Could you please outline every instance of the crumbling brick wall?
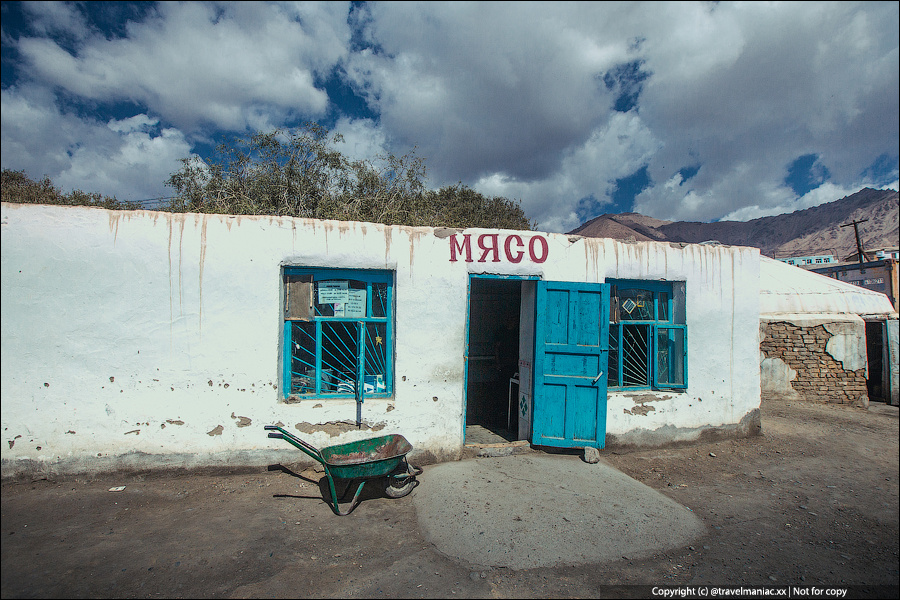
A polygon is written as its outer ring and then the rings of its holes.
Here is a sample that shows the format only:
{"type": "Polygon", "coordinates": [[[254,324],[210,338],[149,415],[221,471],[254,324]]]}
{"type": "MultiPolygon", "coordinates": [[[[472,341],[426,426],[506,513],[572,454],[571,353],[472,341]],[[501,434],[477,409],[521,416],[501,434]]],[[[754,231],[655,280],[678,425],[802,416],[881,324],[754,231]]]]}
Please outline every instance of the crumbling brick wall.
{"type": "Polygon", "coordinates": [[[797,373],[790,385],[802,399],[814,402],[864,405],[868,404],[866,369],[848,370],[837,360],[826,351],[826,345],[833,335],[822,325],[805,327],[786,322],[771,322],[763,324],[763,334],[760,349],[765,358],[779,359],[797,373]]]}

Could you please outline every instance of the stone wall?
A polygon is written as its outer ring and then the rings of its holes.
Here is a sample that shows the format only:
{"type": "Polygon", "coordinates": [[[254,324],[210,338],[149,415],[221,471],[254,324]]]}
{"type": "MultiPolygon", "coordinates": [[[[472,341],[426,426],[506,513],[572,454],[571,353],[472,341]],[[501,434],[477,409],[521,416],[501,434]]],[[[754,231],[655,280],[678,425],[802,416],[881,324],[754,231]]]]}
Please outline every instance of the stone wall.
{"type": "MultiPolygon", "coordinates": [[[[778,365],[785,374],[781,389],[776,382],[762,382],[764,395],[787,395],[811,402],[868,405],[867,384],[867,370],[864,361],[847,359],[842,351],[846,349],[847,340],[856,337],[840,329],[846,329],[846,323],[838,327],[831,323],[802,324],[786,321],[762,321],[761,326],[761,341],[760,345],[763,373],[778,371],[778,365]]],[[[865,348],[864,328],[861,343],[865,348]]],[[[850,343],[856,352],[859,345],[850,343]]]]}

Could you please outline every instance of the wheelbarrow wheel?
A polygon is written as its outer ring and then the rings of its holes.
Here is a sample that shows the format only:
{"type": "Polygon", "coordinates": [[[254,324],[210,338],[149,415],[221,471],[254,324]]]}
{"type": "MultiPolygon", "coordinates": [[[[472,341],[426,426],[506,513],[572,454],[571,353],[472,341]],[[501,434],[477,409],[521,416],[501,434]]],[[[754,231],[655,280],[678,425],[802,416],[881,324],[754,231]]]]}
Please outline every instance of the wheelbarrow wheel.
{"type": "Polygon", "coordinates": [[[385,487],[385,494],[392,499],[401,498],[409,494],[415,486],[416,482],[414,476],[410,476],[404,479],[399,479],[392,477],[388,477],[385,487]]]}
{"type": "Polygon", "coordinates": [[[409,494],[417,484],[415,477],[416,474],[421,473],[420,469],[413,467],[412,469],[404,460],[404,464],[385,478],[385,494],[392,499],[401,498],[409,494]]]}

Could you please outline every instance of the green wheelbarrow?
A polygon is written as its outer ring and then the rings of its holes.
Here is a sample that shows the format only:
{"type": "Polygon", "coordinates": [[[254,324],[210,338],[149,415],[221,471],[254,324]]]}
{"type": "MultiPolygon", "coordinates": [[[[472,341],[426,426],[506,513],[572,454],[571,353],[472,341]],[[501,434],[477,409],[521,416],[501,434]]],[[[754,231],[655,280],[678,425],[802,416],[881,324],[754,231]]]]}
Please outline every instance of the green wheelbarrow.
{"type": "Polygon", "coordinates": [[[330,507],[337,515],[346,516],[357,506],[363,487],[367,481],[380,479],[385,493],[389,498],[400,498],[409,494],[418,483],[415,478],[422,470],[409,464],[405,455],[412,450],[412,446],[402,435],[394,434],[318,449],[278,426],[267,425],[263,428],[269,431],[268,437],[285,440],[321,464],[328,480],[331,499],[330,507]],[[348,480],[341,498],[346,496],[354,482],[359,482],[350,506],[343,512],[340,508],[334,480],[348,480]]]}

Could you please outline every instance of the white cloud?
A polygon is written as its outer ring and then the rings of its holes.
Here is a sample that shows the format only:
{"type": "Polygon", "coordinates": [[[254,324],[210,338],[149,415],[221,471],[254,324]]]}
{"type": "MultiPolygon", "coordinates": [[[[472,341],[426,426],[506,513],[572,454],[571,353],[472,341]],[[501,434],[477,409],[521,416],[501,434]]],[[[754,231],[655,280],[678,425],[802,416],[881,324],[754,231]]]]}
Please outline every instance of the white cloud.
{"type": "MultiPolygon", "coordinates": [[[[661,218],[708,220],[734,213],[740,207],[758,207],[759,215],[810,202],[809,196],[800,202],[783,183],[789,164],[804,154],[818,154],[820,162],[831,173],[836,189],[858,189],[864,184],[862,173],[882,152],[897,157],[898,113],[897,4],[805,3],[782,5],[750,3],[718,5],[709,15],[741,42],[740,51],[725,68],[698,69],[690,79],[656,75],[648,81],[640,110],[649,128],[665,142],[664,149],[651,160],[649,172],[656,185],[642,194],[638,209],[661,218]],[[681,197],[664,185],[676,170],[696,163],[704,166],[695,178],[680,187],[681,197]]],[[[663,37],[657,40],[667,53],[648,52],[648,68],[654,72],[672,73],[665,68],[673,49],[663,37]]],[[[673,19],[670,37],[683,38],[694,26],[681,19],[673,19]]],[[[714,55],[723,43],[711,34],[705,51],[714,55]]],[[[812,196],[829,202],[841,197],[812,196]]]]}
{"type": "Polygon", "coordinates": [[[99,33],[84,38],[74,56],[50,38],[36,37],[20,39],[17,47],[34,78],[49,85],[57,86],[81,98],[105,102],[132,101],[182,129],[192,130],[206,124],[231,130],[242,130],[251,123],[260,124],[260,110],[270,115],[269,122],[276,123],[296,114],[323,116],[328,107],[328,97],[316,84],[316,77],[326,77],[347,51],[350,33],[346,21],[347,3],[328,2],[287,4],[229,3],[225,4],[163,3],[141,23],[131,23],[128,37],[108,39],[99,33]]]}
{"type": "Polygon", "coordinates": [[[31,1],[22,3],[24,8],[32,17],[30,25],[35,32],[44,35],[62,35],[69,39],[82,40],[92,33],[90,27],[77,7],[70,3],[54,1],[31,1]]]}
{"type": "Polygon", "coordinates": [[[600,204],[611,202],[608,198],[615,190],[615,180],[627,176],[641,167],[658,148],[658,143],[636,115],[618,113],[604,126],[595,130],[585,143],[567,153],[561,161],[560,167],[552,176],[532,181],[516,179],[499,172],[480,178],[472,187],[488,195],[520,200],[527,215],[538,222],[538,228],[549,231],[569,231],[581,224],[582,219],[577,212],[577,200],[593,195],[600,204]]]}
{"type": "MultiPolygon", "coordinates": [[[[382,124],[399,143],[418,145],[432,172],[446,181],[478,182],[483,191],[519,190],[531,215],[547,225],[570,223],[582,190],[602,198],[610,192],[608,178],[586,176],[566,162],[609,121],[612,98],[597,77],[616,65],[640,59],[648,76],[638,108],[642,125],[660,146],[647,160],[652,184],[640,197],[635,209],[659,217],[710,221],[746,206],[757,206],[763,212],[798,203],[795,195],[784,183],[788,167],[800,156],[816,153],[840,190],[861,185],[861,173],[883,152],[897,159],[897,3],[772,3],[517,4],[393,3],[373,6],[367,34],[382,50],[350,57],[351,76],[379,108],[382,124]],[[671,183],[678,170],[703,165],[695,177],[674,187],[671,183]]],[[[624,143],[622,166],[640,151],[624,143]]],[[[616,170],[597,164],[598,172],[616,170]]]]}
{"type": "Polygon", "coordinates": [[[98,192],[125,200],[141,200],[169,195],[173,191],[164,185],[166,179],[179,168],[179,159],[190,155],[191,148],[183,133],[173,128],[159,128],[157,119],[142,114],[126,119],[104,123],[81,118],[59,110],[46,90],[13,88],[2,91],[2,167],[23,171],[35,180],[47,175],[63,191],[78,189],[88,192],[98,192]]]}
{"type": "MultiPolygon", "coordinates": [[[[899,125],[898,3],[880,3],[455,3],[325,3],[163,3],[111,36],[86,21],[75,4],[29,3],[31,33],[12,42],[4,29],[4,47],[15,43],[21,63],[18,87],[3,89],[3,160],[32,166],[88,189],[91,182],[124,189],[135,177],[124,168],[144,152],[155,166],[189,153],[188,142],[211,139],[223,130],[269,129],[307,119],[335,119],[335,131],[344,134],[343,150],[353,159],[415,151],[426,160],[431,186],[463,182],[484,193],[522,200],[525,211],[545,229],[564,232],[585,218],[578,201],[592,196],[598,211],[611,201],[616,181],[646,166],[652,183],[636,199],[635,210],[663,219],[692,220],[747,218],[816,205],[896,177],[899,125]],[[376,117],[362,120],[336,113],[322,82],[336,70],[342,71],[376,117]],[[624,65],[642,69],[639,102],[630,113],[614,112],[617,90],[603,77],[624,65]],[[785,182],[791,163],[810,154],[831,177],[800,198],[785,182]],[[77,102],[91,115],[115,104],[119,121],[74,116],[77,102]],[[868,168],[884,154],[883,170],[876,181],[868,168]],[[699,171],[685,181],[679,170],[699,171]]],[[[172,169],[147,170],[164,181],[172,169]]]]}
{"type": "Polygon", "coordinates": [[[338,121],[331,132],[343,136],[344,141],[335,147],[352,161],[370,159],[389,154],[390,150],[385,131],[370,119],[357,119],[343,118],[338,121]]]}
{"type": "Polygon", "coordinates": [[[389,3],[372,5],[368,34],[383,50],[352,55],[347,63],[351,78],[379,110],[382,124],[400,144],[419,147],[438,179],[450,182],[487,175],[500,170],[514,178],[527,179],[546,177],[559,167],[560,153],[584,143],[595,129],[607,120],[612,99],[598,76],[620,61],[629,60],[628,40],[617,37],[604,40],[603,32],[612,28],[594,4],[490,3],[389,3]]]}

